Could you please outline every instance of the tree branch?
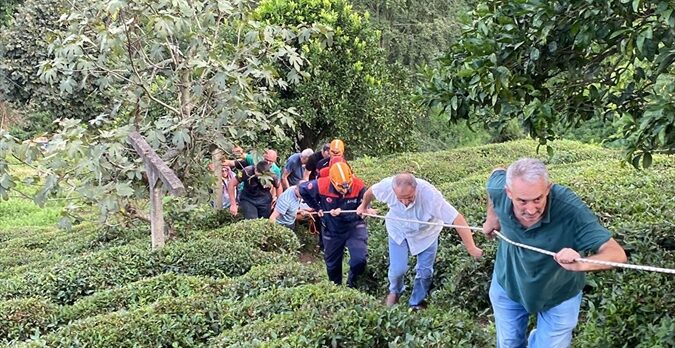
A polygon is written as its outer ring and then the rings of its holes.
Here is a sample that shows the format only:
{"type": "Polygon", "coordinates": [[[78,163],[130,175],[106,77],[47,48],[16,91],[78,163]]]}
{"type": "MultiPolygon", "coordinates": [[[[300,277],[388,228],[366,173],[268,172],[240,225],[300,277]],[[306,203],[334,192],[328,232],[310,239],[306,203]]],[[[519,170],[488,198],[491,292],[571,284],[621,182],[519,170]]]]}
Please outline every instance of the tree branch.
{"type": "Polygon", "coordinates": [[[131,67],[138,80],[138,83],[144,91],[147,96],[152,100],[178,115],[181,115],[181,111],[173,107],[154,97],[145,84],[142,82],[143,80],[139,73],[134,60],[132,51],[130,34],[129,33],[129,29],[124,18],[124,11],[120,11],[120,18],[124,25],[126,38],[127,38],[127,52],[131,67]]]}

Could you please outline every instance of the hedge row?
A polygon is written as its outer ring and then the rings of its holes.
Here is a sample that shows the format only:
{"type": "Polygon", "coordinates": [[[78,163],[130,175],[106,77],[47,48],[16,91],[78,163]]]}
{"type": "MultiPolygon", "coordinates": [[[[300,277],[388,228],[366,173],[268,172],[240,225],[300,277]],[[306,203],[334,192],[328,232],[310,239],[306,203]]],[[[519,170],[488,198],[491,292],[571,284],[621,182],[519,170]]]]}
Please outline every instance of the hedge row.
{"type": "Polygon", "coordinates": [[[505,166],[517,159],[526,156],[539,158],[550,164],[569,164],[587,160],[619,160],[620,153],[601,149],[596,146],[570,141],[557,141],[552,145],[555,149],[554,156],[549,159],[544,149],[537,155],[537,143],[531,140],[521,140],[503,144],[496,144],[429,153],[405,153],[377,159],[366,158],[350,162],[355,170],[356,174],[368,184],[373,184],[385,177],[404,171],[411,172],[422,178],[434,183],[453,182],[478,173],[482,173],[486,176],[495,166],[505,166]]]}
{"type": "Polygon", "coordinates": [[[72,231],[66,231],[55,229],[44,229],[36,233],[29,232],[19,235],[14,235],[0,244],[0,276],[5,278],[32,270],[39,270],[52,265],[61,260],[79,255],[85,252],[90,252],[114,246],[124,245],[135,241],[148,239],[149,227],[145,225],[128,228],[116,227],[110,227],[100,228],[92,224],[83,224],[75,227],[72,231]]]}
{"type": "Polygon", "coordinates": [[[64,323],[111,312],[133,309],[148,305],[163,297],[186,297],[210,293],[209,289],[216,283],[228,283],[227,278],[216,281],[211,278],[203,276],[193,276],[171,273],[165,273],[160,275],[135,282],[122,287],[98,291],[92,295],[80,299],[70,306],[64,306],[59,317],[59,321],[64,323]]]}
{"type": "Polygon", "coordinates": [[[63,261],[44,271],[33,271],[13,278],[0,280],[0,298],[8,299],[18,297],[44,296],[59,304],[70,304],[82,297],[92,294],[96,291],[127,284],[148,277],[168,272],[216,277],[241,275],[245,273],[253,266],[266,263],[287,262],[291,257],[283,254],[265,252],[255,249],[244,243],[231,241],[199,239],[195,241],[170,243],[159,252],[151,252],[147,246],[141,243],[118,247],[63,261]]]}
{"type": "Polygon", "coordinates": [[[324,282],[318,284],[286,289],[279,289],[248,300],[238,306],[245,319],[237,326],[225,331],[218,337],[210,342],[211,346],[226,347],[317,347],[322,346],[345,347],[382,347],[399,345],[409,347],[433,347],[466,346],[470,344],[477,346],[488,346],[491,342],[491,335],[484,329],[475,324],[475,320],[460,310],[453,311],[452,315],[443,316],[440,312],[416,314],[400,307],[387,311],[380,301],[355,290],[343,288],[337,288],[331,283],[324,282]]]}
{"type": "Polygon", "coordinates": [[[264,251],[278,251],[288,253],[296,253],[301,247],[300,243],[295,233],[289,229],[276,224],[272,224],[266,219],[256,219],[254,220],[246,220],[234,223],[221,228],[197,233],[197,238],[219,238],[219,239],[240,241],[257,247],[264,251]]]}
{"type": "MultiPolygon", "coordinates": [[[[6,301],[7,306],[1,308],[15,308],[17,303],[26,302],[21,311],[16,309],[0,311],[0,318],[6,318],[8,330],[6,339],[12,341],[24,340],[35,331],[44,334],[56,328],[60,325],[69,324],[51,333],[42,341],[32,341],[31,345],[68,345],[78,342],[85,344],[122,346],[140,336],[146,328],[145,324],[137,326],[130,325],[117,326],[120,320],[135,322],[143,318],[159,325],[168,325],[171,320],[164,318],[166,313],[156,309],[168,306],[178,306],[188,313],[192,302],[201,303],[204,298],[208,298],[219,306],[246,298],[254,297],[262,293],[286,286],[291,287],[320,282],[316,266],[294,262],[257,266],[245,275],[230,279],[216,279],[169,273],[135,282],[122,287],[101,291],[79,300],[72,305],[59,307],[41,299],[26,299],[6,301]],[[84,338],[80,332],[95,336],[107,335],[111,337],[96,340],[84,338]],[[22,312],[23,316],[14,315],[18,311],[22,312]],[[116,325],[117,329],[105,327],[116,325]]],[[[216,335],[220,324],[211,323],[208,329],[203,328],[204,321],[186,322],[184,317],[180,316],[172,319],[189,337],[191,332],[198,332],[200,341],[209,335],[216,335]]],[[[246,319],[240,307],[232,306],[232,311],[222,310],[217,317],[237,318],[236,323],[246,319]]],[[[161,344],[165,338],[161,337],[162,331],[154,330],[146,331],[146,335],[156,335],[140,341],[149,344],[161,344]]]]}
{"type": "Polygon", "coordinates": [[[43,298],[21,298],[0,302],[0,343],[4,340],[23,340],[27,339],[36,332],[40,332],[57,325],[60,307],[43,298]]]}
{"type": "Polygon", "coordinates": [[[320,282],[324,278],[321,267],[293,262],[254,266],[248,273],[238,277],[214,279],[209,277],[167,273],[128,284],[124,286],[98,291],[91,295],[81,298],[71,305],[59,306],[46,299],[32,298],[17,299],[0,302],[0,322],[5,330],[0,329],[0,334],[8,341],[24,340],[37,331],[44,334],[70,322],[120,311],[132,311],[149,306],[164,298],[178,298],[206,296],[218,296],[219,300],[240,300],[244,298],[253,297],[275,288],[290,287],[320,282]]]}
{"type": "Polygon", "coordinates": [[[205,342],[209,338],[234,324],[234,319],[230,314],[229,308],[230,304],[211,296],[191,296],[193,297],[162,298],[151,305],[128,311],[114,312],[77,321],[41,338],[30,341],[20,346],[35,347],[191,347],[205,342]]]}

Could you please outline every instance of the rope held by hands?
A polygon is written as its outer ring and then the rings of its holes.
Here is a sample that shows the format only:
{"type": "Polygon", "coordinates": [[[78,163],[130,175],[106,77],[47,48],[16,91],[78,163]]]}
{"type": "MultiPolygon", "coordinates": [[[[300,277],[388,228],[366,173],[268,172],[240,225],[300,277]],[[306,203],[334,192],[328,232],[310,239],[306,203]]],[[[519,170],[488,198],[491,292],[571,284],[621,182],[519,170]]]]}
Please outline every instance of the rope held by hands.
{"type": "MultiPolygon", "coordinates": [[[[675,269],[664,268],[651,266],[637,265],[607,261],[589,259],[585,258],[579,258],[574,260],[576,262],[580,262],[623,268],[670,274],[675,274],[675,269]]],[[[451,228],[467,228],[473,231],[483,231],[483,228],[477,227],[430,222],[392,217],[388,217],[375,214],[365,213],[362,215],[382,219],[388,219],[398,221],[440,226],[451,228]]],[[[548,255],[553,257],[556,253],[543,249],[512,241],[499,232],[494,230],[496,236],[506,242],[513,245],[533,251],[548,255]]],[[[356,213],[356,210],[341,210],[339,214],[350,213],[356,213]]],[[[326,212],[325,214],[330,214],[326,212]]]]}

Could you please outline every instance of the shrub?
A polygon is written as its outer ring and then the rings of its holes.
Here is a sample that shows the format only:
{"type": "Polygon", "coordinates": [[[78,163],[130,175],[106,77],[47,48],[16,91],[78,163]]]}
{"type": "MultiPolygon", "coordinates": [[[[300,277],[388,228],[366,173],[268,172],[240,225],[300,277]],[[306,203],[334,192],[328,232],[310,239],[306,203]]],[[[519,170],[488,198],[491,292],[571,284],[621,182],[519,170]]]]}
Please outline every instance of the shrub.
{"type": "Polygon", "coordinates": [[[218,337],[209,343],[214,346],[241,347],[334,346],[351,347],[384,347],[388,346],[423,347],[431,347],[466,346],[470,344],[483,347],[490,344],[491,340],[488,332],[474,324],[474,319],[461,310],[449,312],[445,308],[441,311],[414,313],[400,307],[386,311],[380,301],[349,289],[340,288],[328,283],[319,284],[268,292],[256,298],[245,301],[241,306],[241,312],[253,320],[225,331],[218,337]]]}
{"type": "MultiPolygon", "coordinates": [[[[205,232],[205,236],[209,238],[221,238],[225,240],[235,241],[239,241],[260,249],[264,251],[279,251],[287,253],[295,253],[301,248],[300,243],[294,232],[289,229],[276,224],[272,224],[266,219],[256,219],[254,220],[245,220],[232,224],[220,229],[205,232]]],[[[203,237],[200,233],[199,238],[203,237]]]]}
{"type": "Polygon", "coordinates": [[[252,248],[248,245],[237,241],[229,241],[214,239],[197,239],[199,240],[172,243],[171,247],[166,247],[154,256],[159,264],[159,272],[170,272],[194,275],[201,275],[219,278],[225,276],[238,276],[248,272],[251,267],[263,264],[286,263],[293,259],[289,256],[276,253],[264,252],[252,248]]]}
{"type": "Polygon", "coordinates": [[[211,207],[207,205],[197,206],[189,206],[185,208],[180,204],[174,204],[167,207],[166,214],[168,220],[180,234],[185,233],[185,231],[208,230],[218,228],[241,220],[241,215],[236,217],[231,215],[228,209],[215,210],[211,207]]]}
{"type": "Polygon", "coordinates": [[[375,162],[371,159],[367,159],[351,161],[355,173],[369,185],[376,183],[383,178],[404,171],[411,172],[424,179],[436,185],[443,183],[458,181],[468,176],[478,175],[484,180],[495,166],[505,166],[522,157],[536,157],[552,164],[568,164],[586,160],[617,160],[621,158],[619,152],[604,150],[594,145],[587,145],[570,141],[557,141],[551,145],[555,148],[553,158],[548,158],[543,149],[537,154],[537,143],[530,140],[522,140],[503,144],[497,144],[429,153],[406,153],[380,158],[375,162]]]}
{"type": "Polygon", "coordinates": [[[274,289],[253,298],[246,299],[236,307],[235,311],[241,314],[240,323],[245,324],[250,322],[254,324],[237,327],[224,332],[220,337],[210,344],[217,346],[234,346],[242,342],[252,342],[269,340],[271,338],[281,337],[297,331],[307,333],[313,330],[303,330],[303,326],[318,329],[320,325],[335,321],[330,319],[340,310],[349,309],[367,308],[377,302],[371,297],[351,289],[340,288],[330,282],[322,282],[317,284],[307,285],[286,289],[282,288],[274,289]],[[272,318],[273,330],[269,325],[264,322],[272,318]],[[280,319],[274,320],[275,316],[285,313],[280,319]]]}
{"type": "Polygon", "coordinates": [[[3,243],[3,247],[0,251],[0,271],[7,276],[30,270],[37,270],[42,269],[47,265],[51,265],[67,256],[73,256],[113,246],[123,245],[130,242],[147,239],[149,226],[135,226],[131,228],[113,227],[108,226],[101,228],[92,224],[82,224],[77,226],[71,231],[67,231],[55,229],[46,229],[33,233],[26,232],[22,235],[17,235],[3,243]]]}
{"type": "Polygon", "coordinates": [[[96,291],[116,286],[120,286],[166,272],[217,277],[242,275],[253,266],[259,264],[288,262],[291,257],[273,253],[266,253],[249,247],[242,243],[213,240],[198,239],[193,241],[171,243],[155,254],[143,243],[111,248],[107,250],[63,261],[46,270],[30,272],[13,278],[0,280],[0,298],[7,298],[38,295],[47,297],[59,304],[71,304],[81,297],[90,295],[96,291]]]}
{"type": "Polygon", "coordinates": [[[318,316],[342,308],[350,308],[369,305],[376,302],[373,298],[367,295],[351,289],[342,289],[338,291],[338,287],[332,283],[325,281],[320,283],[307,285],[291,288],[275,288],[256,297],[245,300],[237,306],[239,312],[243,314],[244,318],[244,322],[251,320],[258,320],[267,318],[274,314],[299,310],[302,308],[307,308],[315,311],[318,316]]]}
{"type": "Polygon", "coordinates": [[[96,292],[92,295],[80,299],[70,306],[65,307],[62,311],[60,321],[67,322],[110,312],[133,309],[148,305],[163,297],[185,297],[194,296],[203,292],[215,283],[212,279],[205,277],[181,275],[172,273],[167,273],[148,278],[116,288],[96,292]]]}
{"type": "Polygon", "coordinates": [[[205,342],[208,338],[213,336],[232,325],[234,321],[228,313],[229,304],[209,296],[193,296],[195,297],[164,298],[151,305],[130,311],[121,311],[77,321],[70,324],[44,337],[28,342],[26,346],[37,347],[69,346],[74,347],[90,346],[95,347],[129,347],[133,346],[158,347],[191,347],[205,342]]]}
{"type": "Polygon", "coordinates": [[[253,297],[275,288],[288,288],[317,283],[326,278],[323,265],[322,263],[304,264],[297,262],[277,264],[269,264],[252,267],[250,271],[239,277],[234,278],[231,283],[227,285],[226,291],[223,291],[228,298],[239,299],[247,297],[253,297]]]}
{"type": "Polygon", "coordinates": [[[18,341],[26,339],[37,332],[43,331],[47,328],[56,324],[56,320],[59,310],[58,306],[45,299],[39,298],[21,298],[0,302],[0,337],[7,341],[18,341]]]}

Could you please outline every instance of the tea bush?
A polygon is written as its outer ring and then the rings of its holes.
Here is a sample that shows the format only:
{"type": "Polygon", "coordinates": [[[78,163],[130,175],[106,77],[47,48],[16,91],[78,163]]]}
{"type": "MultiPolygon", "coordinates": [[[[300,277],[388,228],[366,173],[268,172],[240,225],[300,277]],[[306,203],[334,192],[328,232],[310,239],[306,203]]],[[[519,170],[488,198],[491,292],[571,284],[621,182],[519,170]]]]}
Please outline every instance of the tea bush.
{"type": "Polygon", "coordinates": [[[58,306],[45,299],[39,298],[21,298],[0,302],[0,340],[11,341],[20,341],[28,338],[36,332],[40,332],[51,326],[56,324],[59,310],[58,306]]]}
{"type": "Polygon", "coordinates": [[[213,279],[201,276],[191,276],[172,273],[165,273],[154,277],[148,278],[116,288],[98,291],[92,295],[80,299],[73,304],[62,309],[59,321],[66,322],[116,311],[133,309],[151,304],[163,297],[188,297],[206,292],[215,283],[213,279]]]}
{"type": "Polygon", "coordinates": [[[240,299],[248,297],[254,297],[267,291],[279,288],[288,288],[317,283],[326,279],[323,263],[319,262],[312,264],[304,264],[297,262],[280,264],[269,264],[256,266],[252,268],[244,275],[234,278],[231,283],[226,284],[226,288],[219,291],[229,298],[236,299],[240,299]]]}
{"type": "Polygon", "coordinates": [[[253,220],[245,220],[231,224],[221,228],[198,234],[198,238],[220,238],[226,240],[239,241],[258,248],[264,251],[278,251],[286,253],[295,253],[300,249],[301,245],[295,233],[289,229],[276,224],[272,224],[266,219],[255,219],[253,220]]]}
{"type": "Polygon", "coordinates": [[[180,235],[188,231],[207,230],[219,228],[237,221],[241,221],[241,215],[237,216],[232,216],[228,209],[214,210],[210,205],[190,206],[187,208],[177,208],[183,205],[175,204],[177,205],[169,205],[166,210],[166,215],[167,221],[171,223],[180,235]]]}
{"type": "Polygon", "coordinates": [[[225,331],[218,337],[210,342],[211,346],[228,347],[277,347],[300,346],[314,347],[325,346],[358,347],[438,347],[475,345],[480,346],[490,345],[491,339],[489,333],[475,324],[473,319],[460,310],[451,312],[414,313],[402,307],[386,310],[380,301],[351,289],[339,288],[332,284],[324,282],[319,284],[279,290],[270,292],[244,302],[240,312],[249,317],[241,326],[237,326],[225,331]]]}
{"type": "Polygon", "coordinates": [[[163,298],[149,306],[142,307],[131,311],[120,311],[76,321],[54,332],[35,340],[30,341],[20,346],[31,347],[53,347],[57,346],[66,347],[129,347],[133,346],[158,347],[192,347],[205,342],[208,338],[216,335],[224,329],[231,327],[234,321],[228,310],[229,304],[210,296],[196,296],[192,297],[163,298]]]}
{"type": "Polygon", "coordinates": [[[36,233],[27,232],[21,235],[15,235],[0,244],[0,274],[8,277],[31,270],[40,270],[66,258],[114,246],[120,246],[136,241],[148,239],[148,225],[127,227],[107,227],[102,228],[88,223],[73,227],[72,231],[59,230],[54,228],[42,230],[36,233]]]}
{"type": "Polygon", "coordinates": [[[537,155],[537,143],[531,140],[520,140],[503,144],[497,144],[429,153],[409,153],[399,154],[377,159],[369,158],[350,162],[357,176],[361,178],[369,185],[373,184],[385,177],[404,171],[412,172],[417,176],[435,184],[457,181],[467,176],[482,174],[484,179],[496,165],[505,166],[522,157],[537,157],[550,164],[569,164],[586,160],[620,160],[620,153],[607,150],[603,150],[596,146],[569,141],[557,141],[552,145],[555,149],[553,157],[549,158],[543,148],[537,155]]]}
{"type": "Polygon", "coordinates": [[[247,272],[252,266],[260,264],[289,262],[290,257],[281,254],[264,252],[250,247],[245,244],[230,241],[198,239],[193,241],[170,243],[158,252],[151,252],[145,242],[112,248],[80,257],[62,261],[47,270],[30,272],[10,279],[0,279],[0,298],[10,298],[20,296],[44,296],[59,304],[71,304],[79,298],[90,295],[97,291],[116,286],[120,286],[162,273],[169,272],[192,275],[200,275],[216,277],[241,275],[247,272]]]}

